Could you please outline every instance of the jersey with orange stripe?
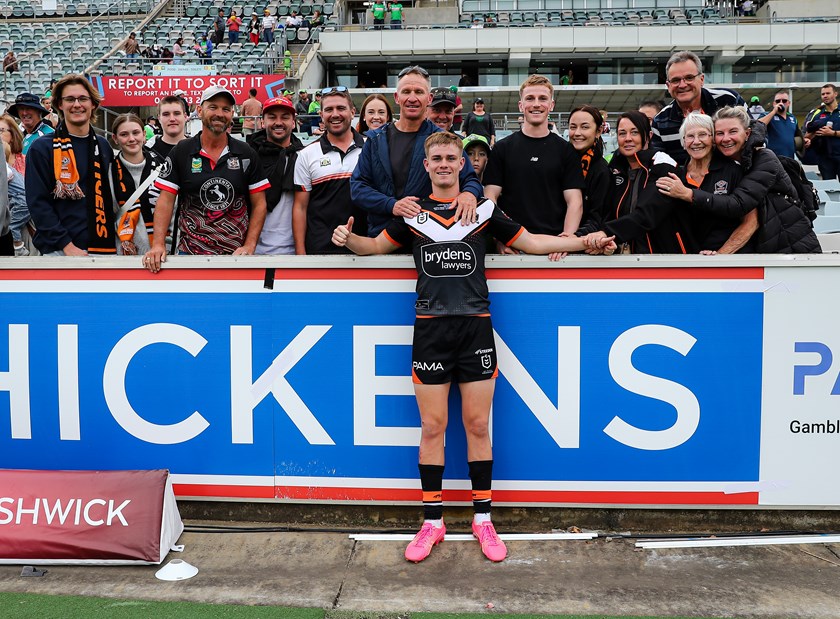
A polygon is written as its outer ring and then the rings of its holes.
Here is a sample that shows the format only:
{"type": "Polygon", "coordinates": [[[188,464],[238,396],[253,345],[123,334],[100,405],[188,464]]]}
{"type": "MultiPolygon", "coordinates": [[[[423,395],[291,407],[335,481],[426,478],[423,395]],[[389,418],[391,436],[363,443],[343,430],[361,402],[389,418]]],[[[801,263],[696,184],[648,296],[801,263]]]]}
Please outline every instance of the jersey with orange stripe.
{"type": "Polygon", "coordinates": [[[510,219],[491,200],[482,200],[477,207],[477,222],[464,226],[454,218],[455,210],[449,201],[442,201],[432,197],[420,201],[421,212],[415,218],[395,218],[383,232],[391,242],[398,246],[412,244],[415,263],[418,273],[416,311],[418,316],[482,315],[488,313],[489,295],[485,272],[485,257],[488,235],[492,235],[509,247],[525,229],[510,219]]]}

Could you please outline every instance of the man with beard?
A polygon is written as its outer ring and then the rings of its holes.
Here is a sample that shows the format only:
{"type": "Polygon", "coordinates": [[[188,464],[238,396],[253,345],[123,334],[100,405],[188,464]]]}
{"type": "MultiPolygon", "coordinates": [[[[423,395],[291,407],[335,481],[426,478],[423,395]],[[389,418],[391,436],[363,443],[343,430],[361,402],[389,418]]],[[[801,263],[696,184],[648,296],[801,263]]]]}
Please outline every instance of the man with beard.
{"type": "Polygon", "coordinates": [[[350,192],[350,178],[357,164],[364,142],[363,137],[350,126],[355,114],[355,109],[347,88],[342,85],[321,90],[321,107],[320,116],[326,131],[317,141],[310,144],[299,153],[294,174],[295,194],[293,212],[293,222],[295,254],[322,254],[347,253],[346,249],[336,247],[331,241],[333,230],[351,216],[365,218],[364,212],[352,206],[350,192]]]}
{"type": "Polygon", "coordinates": [[[256,250],[256,254],[295,254],[295,247],[292,229],[292,212],[294,197],[294,172],[299,150],[303,149],[303,144],[293,133],[296,127],[295,108],[291,100],[283,95],[265,101],[262,111],[263,125],[264,129],[248,136],[245,141],[259,154],[263,171],[271,186],[266,192],[267,215],[256,250]]]}
{"type": "Polygon", "coordinates": [[[180,203],[177,229],[179,233],[178,253],[197,255],[254,254],[266,215],[266,191],[269,187],[258,154],[244,142],[230,137],[227,131],[233,120],[235,98],[228,89],[215,85],[204,90],[197,112],[202,123],[202,130],[195,136],[176,145],[168,156],[162,173],[155,184],[161,191],[154,215],[154,244],[144,258],[144,266],[154,273],[158,272],[166,258],[165,238],[176,196],[180,203]]]}

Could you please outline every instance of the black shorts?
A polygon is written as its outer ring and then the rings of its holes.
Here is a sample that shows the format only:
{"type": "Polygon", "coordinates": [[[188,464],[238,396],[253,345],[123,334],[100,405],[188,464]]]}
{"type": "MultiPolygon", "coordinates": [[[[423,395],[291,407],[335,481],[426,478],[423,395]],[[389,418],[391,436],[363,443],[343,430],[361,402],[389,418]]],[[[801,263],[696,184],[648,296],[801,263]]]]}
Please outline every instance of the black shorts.
{"type": "Polygon", "coordinates": [[[412,379],[415,384],[443,384],[451,382],[472,382],[496,378],[497,374],[497,360],[492,323],[489,316],[446,316],[440,317],[416,319],[414,328],[412,358],[412,379]]]}

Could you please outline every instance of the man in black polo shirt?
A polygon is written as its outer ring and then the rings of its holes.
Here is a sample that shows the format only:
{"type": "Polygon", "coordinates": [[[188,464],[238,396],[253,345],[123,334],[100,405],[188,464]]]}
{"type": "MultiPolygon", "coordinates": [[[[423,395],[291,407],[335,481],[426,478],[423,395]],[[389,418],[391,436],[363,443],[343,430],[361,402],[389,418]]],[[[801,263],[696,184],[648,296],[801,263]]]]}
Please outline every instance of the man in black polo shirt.
{"type": "Polygon", "coordinates": [[[179,236],[178,253],[198,255],[241,255],[254,253],[266,215],[265,191],[270,186],[263,173],[258,154],[248,145],[228,135],[227,130],[232,124],[235,99],[229,91],[219,86],[212,86],[204,91],[197,111],[202,123],[202,131],[194,137],[181,142],[172,149],[155,184],[162,191],[155,210],[154,227],[154,244],[144,258],[144,267],[158,273],[166,256],[165,239],[176,196],[179,200],[178,232],[179,236]]]}
{"type": "Polygon", "coordinates": [[[331,241],[333,230],[351,216],[365,220],[365,212],[352,206],[350,192],[350,178],[355,168],[364,143],[362,136],[351,127],[355,109],[346,87],[341,86],[322,90],[320,116],[326,130],[323,136],[300,151],[295,166],[294,176],[295,192],[292,219],[296,255],[347,253],[346,249],[335,246],[331,241]]]}

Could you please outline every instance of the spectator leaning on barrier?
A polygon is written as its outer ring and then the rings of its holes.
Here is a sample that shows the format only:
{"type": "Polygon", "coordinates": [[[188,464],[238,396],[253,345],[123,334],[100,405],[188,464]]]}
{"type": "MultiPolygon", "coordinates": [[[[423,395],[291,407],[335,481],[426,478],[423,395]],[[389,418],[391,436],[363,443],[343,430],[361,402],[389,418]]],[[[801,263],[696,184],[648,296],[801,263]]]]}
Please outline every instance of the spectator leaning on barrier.
{"type": "Polygon", "coordinates": [[[569,143],[550,131],[548,117],[554,107],[553,88],[550,81],[542,75],[531,75],[520,86],[519,110],[524,116],[522,129],[500,140],[493,149],[484,174],[485,196],[498,204],[502,210],[531,231],[543,234],[575,234],[580,224],[583,212],[583,197],[584,179],[581,169],[580,157],[569,143]]]}
{"type": "Polygon", "coordinates": [[[302,150],[297,160],[294,177],[295,191],[293,222],[296,254],[322,254],[347,253],[346,249],[336,247],[331,241],[332,231],[351,216],[361,218],[363,228],[365,221],[365,212],[352,206],[350,192],[350,177],[357,164],[365,139],[350,126],[356,112],[346,86],[337,86],[323,89],[321,115],[325,129],[323,136],[302,150]]]}
{"type": "Polygon", "coordinates": [[[797,150],[801,150],[803,143],[803,137],[794,115],[788,113],[790,105],[790,92],[786,90],[779,90],[774,96],[774,101],[769,112],[759,118],[759,121],[767,126],[767,135],[766,146],[778,155],[787,157],[794,158],[797,150]]]}
{"type": "Polygon", "coordinates": [[[806,158],[813,157],[820,170],[820,174],[823,180],[829,180],[840,177],[840,111],[837,98],[838,94],[837,87],[832,84],[827,84],[822,87],[821,92],[822,105],[808,113],[805,120],[805,130],[806,158]]]}
{"type": "Polygon", "coordinates": [[[162,192],[155,209],[154,226],[154,244],[144,258],[144,266],[152,272],[158,272],[166,258],[165,236],[172,217],[176,195],[179,201],[178,224],[178,253],[195,255],[254,254],[266,215],[265,191],[270,187],[263,173],[259,155],[249,145],[227,134],[233,118],[235,99],[228,89],[215,85],[205,90],[197,109],[203,129],[195,136],[176,145],[168,156],[156,185],[162,192]]]}
{"type": "Polygon", "coordinates": [[[48,115],[49,111],[41,105],[38,97],[30,93],[22,93],[16,97],[14,104],[8,108],[8,114],[20,119],[24,134],[22,153],[26,155],[32,143],[40,137],[53,133],[54,129],[44,122],[44,117],[48,115]]]}
{"type": "MultiPolygon", "coordinates": [[[[393,217],[412,217],[419,213],[418,199],[430,194],[430,179],[423,166],[424,154],[424,140],[432,133],[441,130],[425,117],[427,107],[431,101],[429,73],[420,66],[410,66],[399,72],[395,101],[400,110],[399,119],[369,133],[351,180],[352,203],[368,213],[368,235],[376,237],[393,217]]],[[[462,191],[454,203],[458,217],[464,225],[472,221],[477,200],[484,192],[471,164],[468,161],[460,173],[460,186],[462,191]]]]}
{"type": "Polygon", "coordinates": [[[688,157],[679,140],[679,129],[686,115],[693,111],[701,111],[712,116],[716,110],[726,106],[746,106],[745,102],[736,91],[721,88],[709,89],[704,87],[705,80],[701,59],[691,51],[682,51],[671,56],[666,65],[666,77],[667,89],[674,100],[663,108],[656,116],[652,124],[653,137],[651,143],[652,148],[665,151],[680,165],[684,165],[688,157]]]}
{"type": "Polygon", "coordinates": [[[61,119],[57,132],[34,141],[27,154],[26,199],[36,230],[34,245],[45,255],[81,256],[91,254],[115,255],[116,251],[115,214],[110,193],[107,187],[107,173],[113,159],[113,152],[106,140],[94,133],[91,123],[100,103],[100,94],[82,74],[70,74],[59,81],[53,90],[52,99],[61,119]]]}
{"type": "Polygon", "coordinates": [[[295,254],[295,247],[292,228],[292,211],[295,194],[294,187],[294,171],[298,153],[304,146],[294,134],[296,126],[294,105],[290,99],[281,96],[268,99],[261,110],[264,129],[247,136],[246,142],[259,154],[263,173],[271,185],[266,191],[266,203],[267,213],[256,250],[256,254],[295,254]]]}
{"type": "Polygon", "coordinates": [[[374,0],[371,6],[371,10],[373,18],[374,28],[377,29],[382,29],[384,26],[386,12],[387,8],[385,2],[382,0],[374,0]]]}
{"type": "Polygon", "coordinates": [[[154,137],[146,142],[146,146],[152,150],[164,160],[175,145],[186,138],[185,131],[187,116],[187,105],[185,100],[178,96],[170,95],[161,99],[158,108],[158,118],[161,125],[162,135],[154,137]]]}

